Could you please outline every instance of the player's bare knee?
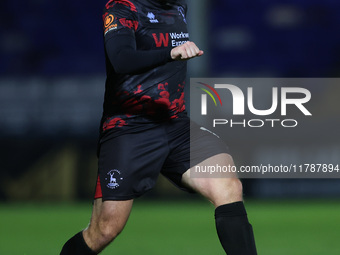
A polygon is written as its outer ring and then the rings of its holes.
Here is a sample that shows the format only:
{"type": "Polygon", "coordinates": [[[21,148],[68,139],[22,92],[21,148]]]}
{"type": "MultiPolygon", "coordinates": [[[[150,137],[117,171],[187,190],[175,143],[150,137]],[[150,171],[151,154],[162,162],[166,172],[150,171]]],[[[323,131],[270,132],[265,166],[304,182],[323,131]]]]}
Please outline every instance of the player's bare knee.
{"type": "Polygon", "coordinates": [[[98,233],[102,242],[107,244],[113,241],[121,232],[123,228],[118,225],[110,223],[111,222],[102,221],[98,226],[98,233]]]}
{"type": "Polygon", "coordinates": [[[226,179],[221,180],[222,183],[215,188],[212,197],[211,201],[215,206],[219,206],[221,205],[239,201],[242,201],[242,197],[243,191],[242,184],[240,180],[236,178],[228,178],[226,179]]]}
{"type": "Polygon", "coordinates": [[[242,199],[243,189],[243,187],[241,181],[237,178],[230,178],[230,179],[226,185],[229,192],[231,196],[242,199]]]}

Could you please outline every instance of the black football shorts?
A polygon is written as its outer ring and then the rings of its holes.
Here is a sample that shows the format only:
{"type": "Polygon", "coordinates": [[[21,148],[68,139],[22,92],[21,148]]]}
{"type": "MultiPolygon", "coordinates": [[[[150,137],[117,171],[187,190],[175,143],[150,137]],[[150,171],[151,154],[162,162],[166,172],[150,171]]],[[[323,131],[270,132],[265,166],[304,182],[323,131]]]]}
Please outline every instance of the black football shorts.
{"type": "Polygon", "coordinates": [[[182,117],[177,119],[173,119],[167,122],[150,125],[150,127],[141,132],[124,134],[110,139],[101,139],[104,141],[99,146],[98,176],[95,194],[95,198],[101,198],[104,200],[129,200],[140,196],[149,190],[153,188],[160,173],[162,174],[180,188],[189,192],[181,183],[182,175],[190,168],[210,157],[222,153],[229,153],[228,148],[222,140],[209,131],[190,121],[189,117],[182,117]]]}

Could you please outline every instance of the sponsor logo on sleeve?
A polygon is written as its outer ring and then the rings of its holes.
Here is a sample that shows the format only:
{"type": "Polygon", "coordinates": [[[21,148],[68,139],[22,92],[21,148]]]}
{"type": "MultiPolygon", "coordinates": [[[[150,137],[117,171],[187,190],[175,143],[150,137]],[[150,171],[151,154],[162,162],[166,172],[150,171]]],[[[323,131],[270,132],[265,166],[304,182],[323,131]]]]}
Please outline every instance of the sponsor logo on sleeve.
{"type": "Polygon", "coordinates": [[[117,23],[113,22],[115,21],[115,19],[114,15],[106,13],[104,16],[104,35],[106,35],[109,31],[116,30],[117,28],[117,23]]]}

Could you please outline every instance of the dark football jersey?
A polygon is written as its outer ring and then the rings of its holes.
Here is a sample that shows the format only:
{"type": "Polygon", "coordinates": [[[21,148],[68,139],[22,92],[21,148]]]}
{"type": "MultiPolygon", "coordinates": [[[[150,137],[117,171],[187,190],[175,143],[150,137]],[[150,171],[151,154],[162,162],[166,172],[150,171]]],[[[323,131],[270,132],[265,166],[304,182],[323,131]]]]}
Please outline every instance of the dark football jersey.
{"type": "MultiPolygon", "coordinates": [[[[102,133],[108,130],[116,131],[134,129],[143,129],[143,124],[152,123],[177,118],[182,114],[185,114],[184,89],[186,74],[186,61],[171,61],[170,58],[157,66],[133,73],[126,74],[117,72],[111,62],[107,52],[108,45],[114,42],[113,38],[125,34],[134,38],[136,51],[150,52],[160,50],[167,50],[169,55],[171,48],[181,45],[189,40],[186,21],[186,4],[183,0],[173,1],[147,0],[111,0],[106,5],[103,16],[104,24],[104,35],[106,58],[106,68],[107,76],[105,89],[104,108],[101,129],[102,133]]],[[[134,60],[132,56],[130,61],[132,66],[134,60]]]]}

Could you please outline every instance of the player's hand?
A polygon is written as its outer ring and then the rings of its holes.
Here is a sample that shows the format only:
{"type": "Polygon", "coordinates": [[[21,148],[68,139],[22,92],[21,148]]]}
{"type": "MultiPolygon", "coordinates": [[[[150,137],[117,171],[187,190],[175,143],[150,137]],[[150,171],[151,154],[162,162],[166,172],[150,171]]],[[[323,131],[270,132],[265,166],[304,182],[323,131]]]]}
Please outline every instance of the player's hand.
{"type": "Polygon", "coordinates": [[[198,48],[194,42],[189,41],[184,44],[176,47],[171,50],[171,58],[174,60],[187,60],[196,57],[202,56],[204,53],[203,51],[198,48]]]}

